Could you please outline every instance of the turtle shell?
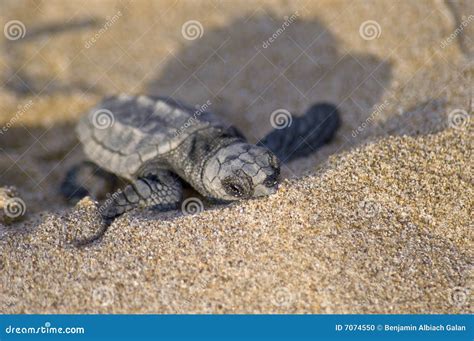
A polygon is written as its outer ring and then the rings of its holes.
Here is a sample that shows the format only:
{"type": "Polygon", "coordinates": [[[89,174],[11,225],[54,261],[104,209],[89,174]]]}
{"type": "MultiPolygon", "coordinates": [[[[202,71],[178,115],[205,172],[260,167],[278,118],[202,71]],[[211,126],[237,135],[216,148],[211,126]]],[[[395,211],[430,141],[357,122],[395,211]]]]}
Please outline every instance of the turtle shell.
{"type": "MultiPolygon", "coordinates": [[[[146,162],[153,161],[159,163],[160,157],[175,149],[187,138],[197,131],[211,126],[227,130],[229,126],[212,114],[201,109],[193,109],[169,98],[142,96],[119,95],[106,98],[81,118],[77,126],[76,131],[85,153],[90,160],[108,171],[127,178],[132,179],[136,173],[146,162]]],[[[163,160],[164,168],[167,163],[163,160]]]]}

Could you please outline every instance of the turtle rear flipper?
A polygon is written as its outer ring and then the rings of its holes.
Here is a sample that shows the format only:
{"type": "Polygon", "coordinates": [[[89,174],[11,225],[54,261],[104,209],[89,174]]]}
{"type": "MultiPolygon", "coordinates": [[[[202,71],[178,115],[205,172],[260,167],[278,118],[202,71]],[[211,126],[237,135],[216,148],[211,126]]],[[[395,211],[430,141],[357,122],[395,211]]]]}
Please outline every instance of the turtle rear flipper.
{"type": "Polygon", "coordinates": [[[290,162],[297,158],[307,156],[314,152],[325,144],[329,142],[335,134],[340,124],[339,112],[334,105],[326,103],[319,103],[311,106],[303,116],[299,117],[293,117],[291,124],[283,129],[276,129],[272,131],[257,144],[263,146],[275,153],[281,162],[290,162]]]}

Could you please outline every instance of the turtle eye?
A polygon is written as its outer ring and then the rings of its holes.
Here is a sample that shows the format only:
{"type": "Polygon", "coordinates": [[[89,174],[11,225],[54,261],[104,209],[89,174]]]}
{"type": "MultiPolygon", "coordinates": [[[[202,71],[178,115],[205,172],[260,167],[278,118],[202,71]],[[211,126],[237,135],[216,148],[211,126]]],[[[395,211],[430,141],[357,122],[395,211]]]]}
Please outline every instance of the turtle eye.
{"type": "MultiPolygon", "coordinates": [[[[224,189],[227,194],[233,197],[237,198],[241,198],[248,197],[249,193],[248,194],[249,190],[246,185],[246,178],[241,176],[236,175],[234,176],[229,176],[225,178],[222,182],[223,189],[224,189]]],[[[239,175],[241,175],[240,172],[239,175]]]]}
{"type": "Polygon", "coordinates": [[[273,188],[278,183],[279,179],[279,174],[275,173],[266,178],[263,184],[267,187],[269,188],[273,188]]]}
{"type": "Polygon", "coordinates": [[[228,176],[222,180],[222,186],[225,192],[229,195],[235,198],[248,198],[252,197],[253,193],[253,184],[252,179],[242,170],[240,169],[233,172],[233,174],[228,176]]]}
{"type": "Polygon", "coordinates": [[[244,189],[243,188],[240,184],[234,183],[228,183],[224,188],[227,193],[235,197],[239,197],[243,196],[244,189]]]}

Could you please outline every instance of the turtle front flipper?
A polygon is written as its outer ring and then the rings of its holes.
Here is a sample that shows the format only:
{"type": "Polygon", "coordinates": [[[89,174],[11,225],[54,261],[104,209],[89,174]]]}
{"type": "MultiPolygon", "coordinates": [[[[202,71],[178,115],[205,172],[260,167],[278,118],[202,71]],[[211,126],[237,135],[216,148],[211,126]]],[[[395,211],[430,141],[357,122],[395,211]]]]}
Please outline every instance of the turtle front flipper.
{"type": "Polygon", "coordinates": [[[340,124],[339,112],[334,105],[326,103],[319,103],[311,106],[303,116],[299,117],[293,117],[291,123],[282,129],[276,129],[272,131],[257,144],[265,147],[274,152],[281,162],[289,162],[297,158],[307,156],[330,141],[335,134],[340,124]]]}
{"type": "Polygon", "coordinates": [[[113,220],[124,213],[138,207],[152,207],[160,211],[164,211],[176,209],[182,198],[182,186],[180,180],[170,172],[166,171],[159,171],[139,178],[129,185],[126,186],[123,190],[119,190],[108,197],[99,208],[100,213],[104,219],[106,225],[110,225],[113,220]]]}

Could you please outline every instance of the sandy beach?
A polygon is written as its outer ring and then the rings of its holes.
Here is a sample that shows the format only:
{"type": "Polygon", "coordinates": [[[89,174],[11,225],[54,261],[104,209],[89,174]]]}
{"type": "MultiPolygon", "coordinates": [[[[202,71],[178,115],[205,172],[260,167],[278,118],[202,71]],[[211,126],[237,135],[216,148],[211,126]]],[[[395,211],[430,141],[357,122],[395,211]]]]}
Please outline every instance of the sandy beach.
{"type": "Polygon", "coordinates": [[[20,220],[0,222],[0,312],[5,313],[474,313],[473,164],[474,137],[472,95],[474,23],[474,5],[468,1],[277,1],[83,1],[1,1],[0,22],[5,31],[0,36],[0,187],[13,186],[25,209],[20,220]],[[338,106],[343,124],[332,142],[308,157],[283,165],[284,180],[275,196],[214,207],[201,198],[193,198],[204,210],[193,215],[186,209],[164,213],[136,209],[116,219],[103,238],[86,247],[76,248],[74,240],[94,236],[100,223],[96,202],[86,197],[74,207],[65,203],[58,188],[68,169],[85,158],[73,130],[78,118],[105,95],[120,93],[167,95],[193,105],[209,104],[209,109],[238,127],[255,143],[271,130],[270,114],[281,108],[298,117],[314,102],[327,101],[338,106]]]}

